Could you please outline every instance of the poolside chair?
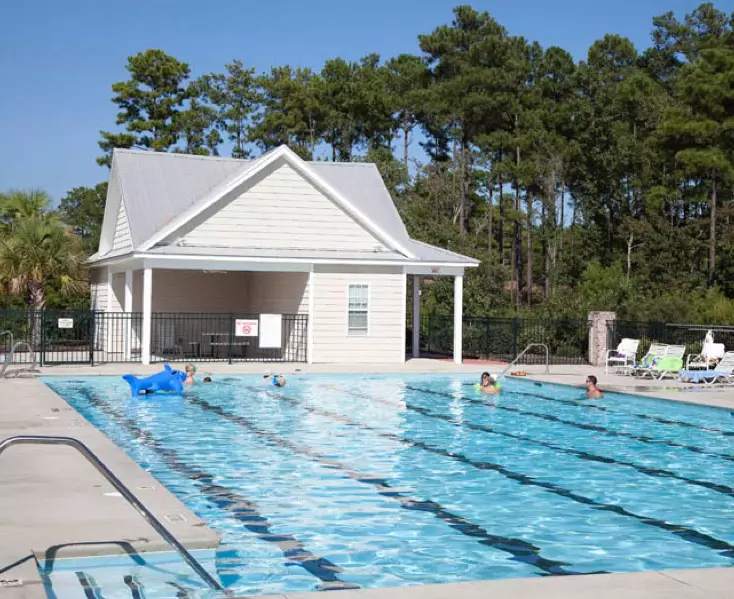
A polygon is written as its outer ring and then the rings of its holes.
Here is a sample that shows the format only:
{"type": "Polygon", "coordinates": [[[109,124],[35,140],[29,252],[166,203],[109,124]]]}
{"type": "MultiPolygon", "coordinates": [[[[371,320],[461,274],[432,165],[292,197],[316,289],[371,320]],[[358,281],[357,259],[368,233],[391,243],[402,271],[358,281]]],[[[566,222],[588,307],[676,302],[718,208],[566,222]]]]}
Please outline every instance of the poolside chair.
{"type": "Polygon", "coordinates": [[[652,377],[661,380],[669,376],[672,378],[677,378],[683,366],[683,361],[682,356],[666,355],[655,360],[650,373],[652,377]]]}
{"type": "Polygon", "coordinates": [[[608,368],[610,364],[621,364],[623,368],[634,365],[640,341],[636,339],[623,338],[617,348],[612,350],[607,350],[605,357],[605,373],[608,373],[608,368]]]}
{"type": "Polygon", "coordinates": [[[653,377],[652,368],[656,360],[665,355],[669,345],[653,343],[649,348],[646,354],[640,362],[639,364],[634,365],[631,370],[631,374],[644,377],[648,374],[653,377]]]}
{"type": "Polygon", "coordinates": [[[717,383],[734,383],[734,352],[730,351],[725,353],[721,360],[713,370],[682,370],[678,373],[683,382],[699,383],[701,382],[711,385],[717,383]]]}
{"type": "Polygon", "coordinates": [[[699,355],[689,355],[686,361],[686,370],[690,370],[703,369],[707,370],[715,367],[717,362],[722,359],[726,352],[725,345],[721,343],[705,342],[699,355]]]}

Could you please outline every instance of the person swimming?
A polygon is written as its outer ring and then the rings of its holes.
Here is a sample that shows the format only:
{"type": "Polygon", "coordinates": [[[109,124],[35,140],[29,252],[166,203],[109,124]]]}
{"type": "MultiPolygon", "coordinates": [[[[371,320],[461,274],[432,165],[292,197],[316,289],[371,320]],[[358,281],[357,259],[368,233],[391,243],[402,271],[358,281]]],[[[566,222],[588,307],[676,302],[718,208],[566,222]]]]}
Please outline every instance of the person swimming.
{"type": "Polygon", "coordinates": [[[273,386],[282,387],[286,386],[286,378],[281,375],[264,375],[263,378],[270,381],[273,386]]]}
{"type": "Polygon", "coordinates": [[[498,384],[494,378],[487,372],[483,372],[481,376],[481,381],[478,388],[479,391],[485,394],[498,394],[500,391],[498,384]]]}
{"type": "Polygon", "coordinates": [[[207,376],[203,378],[203,382],[206,383],[210,383],[212,382],[212,378],[209,376],[207,376]]]}
{"type": "Polygon", "coordinates": [[[597,385],[598,383],[597,377],[593,375],[588,375],[585,382],[586,386],[586,392],[587,398],[592,399],[596,399],[603,398],[603,394],[597,385]]]}

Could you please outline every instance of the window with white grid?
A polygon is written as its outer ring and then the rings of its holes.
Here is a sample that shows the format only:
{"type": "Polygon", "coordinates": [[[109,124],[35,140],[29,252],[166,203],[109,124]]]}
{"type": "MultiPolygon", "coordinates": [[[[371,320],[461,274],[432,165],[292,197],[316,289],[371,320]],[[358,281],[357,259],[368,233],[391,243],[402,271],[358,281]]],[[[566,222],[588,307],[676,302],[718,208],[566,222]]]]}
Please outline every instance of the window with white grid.
{"type": "Polygon", "coordinates": [[[368,330],[369,290],[368,284],[350,284],[348,291],[348,333],[356,335],[363,334],[367,334],[368,330]]]}

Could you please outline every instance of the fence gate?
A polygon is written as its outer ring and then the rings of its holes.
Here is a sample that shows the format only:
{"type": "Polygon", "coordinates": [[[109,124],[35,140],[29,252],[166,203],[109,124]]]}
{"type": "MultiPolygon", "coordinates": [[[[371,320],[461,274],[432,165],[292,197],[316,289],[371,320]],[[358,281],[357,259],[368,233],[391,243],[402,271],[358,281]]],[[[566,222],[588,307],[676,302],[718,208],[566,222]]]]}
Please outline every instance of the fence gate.
{"type": "Polygon", "coordinates": [[[34,346],[40,348],[40,365],[80,364],[93,364],[94,323],[95,317],[94,312],[81,310],[44,310],[46,311],[31,314],[30,318],[34,320],[31,324],[32,335],[41,337],[38,340],[34,339],[34,346]]]}

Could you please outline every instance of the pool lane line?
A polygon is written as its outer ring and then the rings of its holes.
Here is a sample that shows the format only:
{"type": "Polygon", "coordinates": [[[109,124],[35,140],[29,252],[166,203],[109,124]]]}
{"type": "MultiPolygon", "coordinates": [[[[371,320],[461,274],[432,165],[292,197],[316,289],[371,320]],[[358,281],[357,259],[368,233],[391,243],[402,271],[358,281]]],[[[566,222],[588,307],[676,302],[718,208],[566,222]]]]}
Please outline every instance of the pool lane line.
{"type": "Polygon", "coordinates": [[[480,470],[497,472],[506,478],[516,481],[522,485],[539,487],[553,494],[567,498],[601,511],[607,511],[634,519],[646,525],[666,531],[686,541],[714,550],[724,557],[734,559],[734,545],[689,527],[637,514],[617,505],[604,503],[576,493],[553,483],[539,480],[527,475],[513,471],[498,463],[474,460],[462,454],[431,445],[425,442],[378,429],[364,423],[352,421],[344,415],[320,408],[305,405],[300,401],[286,395],[281,391],[277,392],[251,388],[255,391],[265,392],[275,398],[300,407],[310,413],[315,413],[359,429],[371,432],[409,447],[414,447],[464,463],[480,470]]]}
{"type": "Polygon", "coordinates": [[[536,398],[545,401],[561,403],[567,405],[580,407],[605,412],[611,415],[627,415],[658,423],[720,434],[724,436],[734,436],[734,431],[705,426],[683,421],[671,419],[667,419],[662,417],[634,412],[621,412],[613,410],[608,407],[587,401],[566,399],[544,396],[540,394],[510,389],[509,392],[536,398]]]}
{"type": "MultiPolygon", "coordinates": [[[[701,447],[679,443],[673,441],[656,439],[651,437],[629,433],[596,425],[571,421],[553,415],[531,411],[498,404],[494,404],[495,409],[542,419],[548,421],[567,425],[584,430],[588,430],[623,438],[627,438],[653,445],[662,445],[684,449],[696,453],[725,460],[734,462],[734,455],[720,453],[703,449],[701,447]]],[[[407,385],[406,389],[422,393],[455,399],[459,399],[477,404],[486,405],[484,400],[463,396],[458,397],[448,392],[441,392],[407,385]]]]}
{"type": "MultiPolygon", "coordinates": [[[[497,430],[489,426],[465,422],[446,414],[432,412],[422,407],[410,405],[406,402],[404,406],[407,410],[429,417],[439,419],[458,426],[463,426],[470,429],[538,445],[588,461],[632,468],[645,475],[658,478],[669,478],[679,480],[686,483],[704,488],[726,495],[734,497],[734,488],[729,486],[709,481],[703,481],[686,477],[664,469],[650,467],[637,464],[566,447],[518,434],[497,430]]],[[[343,392],[352,396],[357,396],[369,401],[373,401],[394,407],[399,407],[394,403],[387,400],[372,397],[357,391],[341,388],[343,392]]]]}
{"type": "Polygon", "coordinates": [[[346,582],[337,577],[336,573],[345,570],[324,557],[319,557],[309,551],[301,541],[287,533],[272,533],[272,526],[266,517],[261,514],[256,503],[249,500],[228,488],[213,482],[215,476],[183,461],[174,450],[164,448],[153,436],[103,401],[85,392],[85,397],[89,403],[126,430],[129,434],[162,457],[165,463],[173,470],[193,481],[204,495],[217,507],[232,514],[248,530],[262,540],[276,545],[287,559],[322,581],[320,587],[332,589],[355,589],[361,586],[346,582]]]}
{"type": "MultiPolygon", "coordinates": [[[[510,537],[494,535],[481,526],[451,511],[433,500],[420,500],[393,488],[385,478],[359,472],[343,462],[329,457],[307,446],[294,443],[282,437],[259,428],[248,419],[197,397],[188,394],[184,396],[187,402],[241,427],[272,444],[317,462],[329,468],[341,471],[349,478],[372,487],[382,496],[397,501],[402,508],[412,511],[426,512],[447,523],[450,527],[482,544],[510,554],[512,560],[533,566],[549,575],[576,575],[587,574],[566,569],[567,563],[545,558],[540,555],[541,548],[528,541],[510,537]]],[[[247,389],[259,392],[264,390],[255,388],[247,389]]],[[[601,571],[593,573],[605,573],[601,571]]]]}

